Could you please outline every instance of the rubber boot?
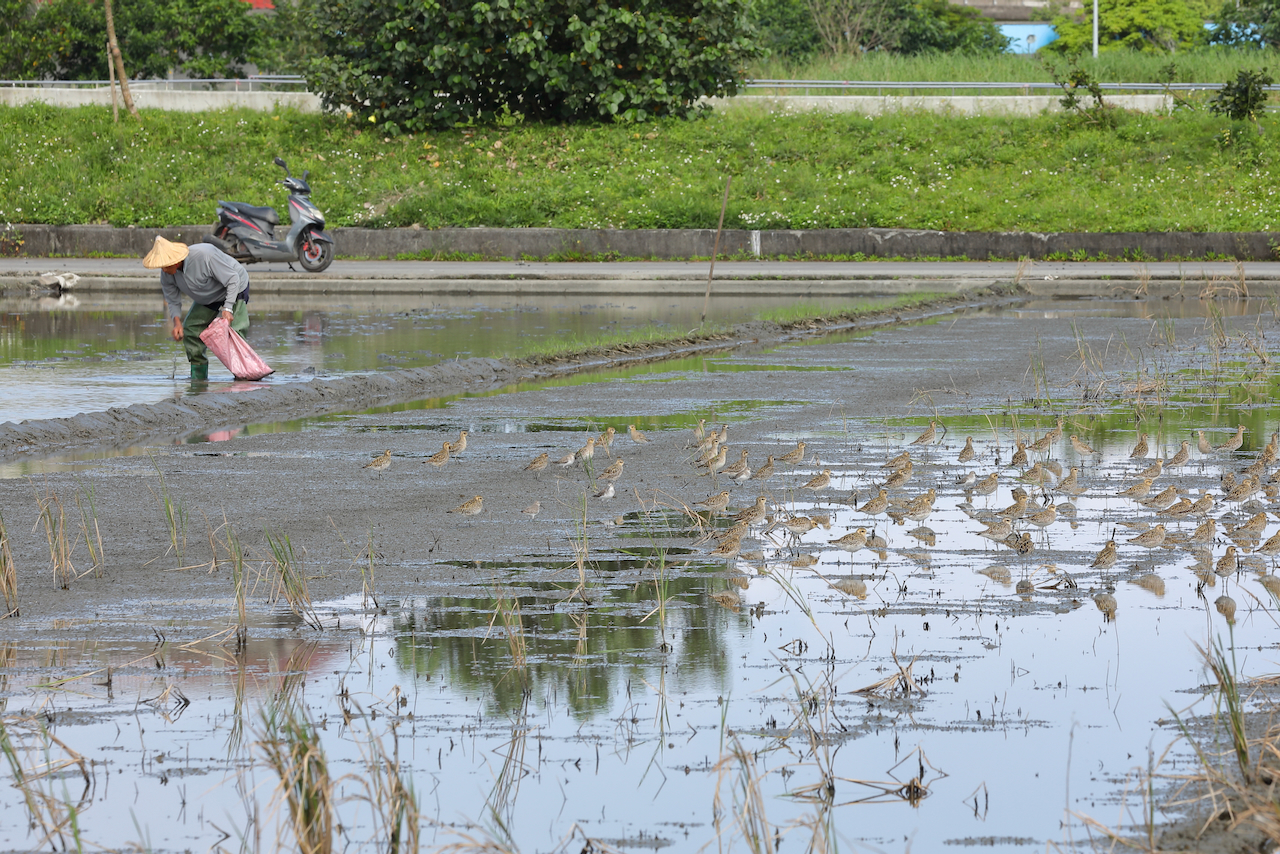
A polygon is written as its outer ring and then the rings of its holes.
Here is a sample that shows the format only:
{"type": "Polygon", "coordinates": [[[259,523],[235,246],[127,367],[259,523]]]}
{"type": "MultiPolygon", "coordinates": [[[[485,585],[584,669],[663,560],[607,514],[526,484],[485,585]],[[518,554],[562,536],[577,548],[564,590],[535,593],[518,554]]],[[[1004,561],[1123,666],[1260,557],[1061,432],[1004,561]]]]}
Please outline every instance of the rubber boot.
{"type": "Polygon", "coordinates": [[[209,366],[207,362],[202,364],[191,364],[190,369],[190,380],[194,382],[208,382],[208,376],[209,366]]]}

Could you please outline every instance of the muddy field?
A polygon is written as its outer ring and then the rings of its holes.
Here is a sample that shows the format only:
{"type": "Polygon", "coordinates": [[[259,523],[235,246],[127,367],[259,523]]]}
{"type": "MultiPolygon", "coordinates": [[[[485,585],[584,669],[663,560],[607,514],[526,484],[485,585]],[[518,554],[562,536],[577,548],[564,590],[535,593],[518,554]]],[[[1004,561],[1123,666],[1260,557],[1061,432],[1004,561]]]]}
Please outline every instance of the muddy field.
{"type": "MultiPolygon", "coordinates": [[[[1011,299],[998,296],[904,317],[901,323],[816,336],[744,327],[723,352],[502,383],[522,372],[489,363],[486,374],[422,388],[423,400],[338,416],[336,399],[305,400],[249,425],[176,403],[184,434],[193,418],[219,429],[104,448],[82,435],[78,453],[11,446],[0,502],[16,573],[18,616],[0,623],[8,746],[26,784],[0,793],[0,845],[16,851],[59,844],[159,850],[273,850],[295,836],[277,789],[280,771],[325,756],[334,846],[387,849],[401,780],[412,787],[422,845],[533,851],[603,849],[940,850],[945,843],[1008,850],[1107,846],[1105,830],[1150,839],[1165,821],[1206,813],[1157,779],[1157,804],[1148,803],[1148,776],[1191,774],[1202,768],[1174,721],[1215,709],[1199,647],[1221,642],[1245,678],[1275,673],[1277,626],[1273,560],[1262,547],[1277,531],[1273,462],[1259,469],[1257,490],[1233,490],[1279,425],[1272,354],[1280,343],[1274,305],[1264,300],[1011,299]],[[727,467],[742,457],[754,473],[773,454],[773,476],[743,480],[699,474],[694,427],[727,425],[727,467]],[[763,510],[734,549],[708,538],[761,499],[763,510]],[[978,535],[1017,500],[1015,487],[1027,491],[1026,508],[1005,514],[1020,549],[978,535]],[[1205,509],[1179,514],[1139,503],[1166,489],[1205,509]],[[1187,440],[1188,462],[1158,472],[1145,492],[1141,472],[1187,440]],[[564,466],[554,464],[612,428],[612,446],[564,466]],[[1062,432],[1014,466],[1015,442],[1039,440],[1062,421],[1062,432]],[[437,466],[430,459],[463,430],[467,447],[437,466]],[[1240,448],[1198,452],[1197,430],[1214,446],[1227,444],[1244,427],[1240,448]],[[696,503],[728,490],[728,510],[714,514],[696,503]],[[901,523],[871,506],[883,486],[901,523]],[[902,477],[885,463],[907,450],[913,467],[902,477]],[[884,543],[834,542],[861,530],[884,543]],[[1096,558],[1109,539],[1118,545],[1114,564],[1096,558]],[[980,495],[979,480],[996,471],[996,491],[980,495]],[[1216,531],[1205,543],[1193,535],[1211,517],[1216,531]],[[1074,466],[1082,492],[1059,487],[1074,466]],[[1139,544],[1161,524],[1166,541],[1139,544]],[[362,468],[388,451],[385,471],[362,468]],[[969,436],[975,458],[959,462],[969,436]]],[[[1229,851],[1238,832],[1193,847],[1229,851]]]]}

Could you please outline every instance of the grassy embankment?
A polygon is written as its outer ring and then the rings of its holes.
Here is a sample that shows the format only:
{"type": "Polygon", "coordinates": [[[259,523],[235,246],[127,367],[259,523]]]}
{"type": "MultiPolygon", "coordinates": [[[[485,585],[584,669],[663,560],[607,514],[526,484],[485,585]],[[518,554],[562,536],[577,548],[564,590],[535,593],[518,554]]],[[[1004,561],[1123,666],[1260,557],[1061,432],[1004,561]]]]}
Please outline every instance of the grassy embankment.
{"type": "MultiPolygon", "coordinates": [[[[1273,166],[1280,161],[1280,136],[1272,116],[1262,118],[1261,131],[1193,108],[1166,115],[1120,113],[1108,127],[1074,116],[944,118],[930,114],[900,114],[873,119],[851,114],[773,115],[750,107],[724,110],[701,122],[665,121],[644,125],[486,127],[394,138],[342,118],[235,111],[195,114],[147,112],[141,123],[111,124],[108,109],[31,107],[0,109],[0,222],[87,223],[150,226],[211,222],[218,197],[283,205],[271,156],[283,154],[297,171],[311,169],[314,198],[333,225],[642,228],[714,228],[726,176],[735,178],[725,225],[730,228],[912,227],[964,231],[1249,231],[1277,229],[1273,166]]],[[[980,64],[943,56],[929,66],[901,60],[863,61],[848,76],[910,77],[1031,79],[1045,75],[1036,63],[1015,57],[980,64]]],[[[1179,75],[1223,80],[1238,62],[1179,75]]],[[[1126,66],[1098,77],[1146,78],[1126,66]]],[[[1251,62],[1271,56],[1258,52],[1246,55],[1251,62]]]]}

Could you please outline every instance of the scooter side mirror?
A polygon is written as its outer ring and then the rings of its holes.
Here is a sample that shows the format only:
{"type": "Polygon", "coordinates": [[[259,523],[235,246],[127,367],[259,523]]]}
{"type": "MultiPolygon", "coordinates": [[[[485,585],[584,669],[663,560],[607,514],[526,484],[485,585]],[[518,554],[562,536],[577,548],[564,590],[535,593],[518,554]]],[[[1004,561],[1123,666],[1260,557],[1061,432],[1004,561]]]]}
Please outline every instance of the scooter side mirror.
{"type": "Polygon", "coordinates": [[[310,172],[308,171],[310,170],[304,170],[304,172],[302,178],[303,181],[306,182],[308,181],[310,172]]]}
{"type": "Polygon", "coordinates": [[[273,161],[275,165],[279,166],[287,170],[287,166],[284,160],[280,157],[276,156],[273,161]]]}

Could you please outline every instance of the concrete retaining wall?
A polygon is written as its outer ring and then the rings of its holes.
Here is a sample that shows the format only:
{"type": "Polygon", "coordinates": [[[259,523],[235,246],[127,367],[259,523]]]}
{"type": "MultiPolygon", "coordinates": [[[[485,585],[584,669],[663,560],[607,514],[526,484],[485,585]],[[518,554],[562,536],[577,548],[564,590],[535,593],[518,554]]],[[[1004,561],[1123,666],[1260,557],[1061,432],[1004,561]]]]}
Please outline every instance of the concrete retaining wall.
{"type": "MultiPolygon", "coordinates": [[[[1258,261],[1280,259],[1280,233],[1033,233],[1029,232],[975,233],[898,229],[832,229],[801,231],[770,230],[766,231],[725,230],[719,246],[723,255],[793,258],[860,255],[870,258],[929,258],[964,257],[972,260],[1065,257],[1081,252],[1090,257],[1167,259],[1219,257],[1258,261]]],[[[339,256],[376,259],[402,256],[456,253],[492,259],[544,258],[574,254],[659,259],[710,257],[714,241],[714,230],[633,230],[454,228],[433,230],[406,228],[379,229],[333,228],[339,256]]],[[[198,242],[213,226],[197,225],[162,228],[117,228],[99,225],[14,225],[23,240],[21,254],[34,257],[114,255],[141,256],[150,248],[156,235],[189,243],[198,242]]]]}
{"type": "MultiPolygon", "coordinates": [[[[899,112],[929,112],[954,115],[1006,115],[1033,116],[1045,112],[1061,112],[1060,95],[1006,96],[991,95],[980,96],[914,95],[890,94],[879,96],[762,96],[745,95],[711,102],[730,107],[755,107],[773,112],[788,113],[817,111],[842,113],[851,111],[868,117],[899,112]]],[[[1130,95],[1104,95],[1105,102],[1115,107],[1134,111],[1159,113],[1168,112],[1173,106],[1172,99],[1163,94],[1134,94],[1130,95]]]]}
{"type": "MultiPolygon", "coordinates": [[[[869,116],[905,111],[966,115],[1036,115],[1044,111],[1061,111],[1058,95],[1010,96],[965,96],[888,94],[851,96],[743,95],[728,99],[708,99],[715,106],[753,108],[782,113],[816,111],[857,113],[869,116]]],[[[167,90],[138,85],[130,91],[138,108],[191,112],[233,108],[246,108],[265,111],[290,108],[309,113],[321,112],[320,97],[307,92],[292,92],[167,90]]],[[[112,104],[109,87],[96,88],[12,87],[0,89],[0,105],[16,106],[36,102],[65,107],[94,105],[108,107],[112,104]]],[[[1107,95],[1106,102],[1120,108],[1148,112],[1164,112],[1171,108],[1172,101],[1163,94],[1145,95],[1107,95]]]]}
{"type": "MultiPolygon", "coordinates": [[[[131,95],[138,109],[156,109],[172,111],[195,112],[242,107],[262,111],[290,108],[309,113],[321,112],[320,97],[307,92],[213,91],[166,90],[141,86],[131,87],[131,95]]],[[[97,106],[111,107],[110,88],[41,88],[13,87],[0,89],[0,105],[15,106],[39,102],[60,107],[97,106]]]]}

